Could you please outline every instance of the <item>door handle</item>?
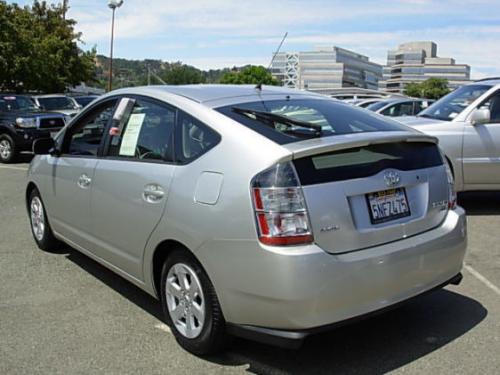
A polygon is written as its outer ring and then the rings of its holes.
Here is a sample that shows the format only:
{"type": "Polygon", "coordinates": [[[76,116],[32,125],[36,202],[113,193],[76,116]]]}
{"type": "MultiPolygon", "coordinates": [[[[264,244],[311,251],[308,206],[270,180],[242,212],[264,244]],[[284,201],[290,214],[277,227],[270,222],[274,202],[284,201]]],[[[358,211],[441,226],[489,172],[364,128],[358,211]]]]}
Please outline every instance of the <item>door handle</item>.
{"type": "Polygon", "coordinates": [[[157,184],[150,184],[145,186],[143,193],[143,198],[146,202],[151,203],[156,203],[162,200],[165,196],[165,192],[162,186],[161,186],[157,184]]]}
{"type": "Polygon", "coordinates": [[[79,178],[77,183],[80,188],[85,189],[89,187],[92,181],[92,180],[88,175],[84,174],[82,174],[79,178]]]}

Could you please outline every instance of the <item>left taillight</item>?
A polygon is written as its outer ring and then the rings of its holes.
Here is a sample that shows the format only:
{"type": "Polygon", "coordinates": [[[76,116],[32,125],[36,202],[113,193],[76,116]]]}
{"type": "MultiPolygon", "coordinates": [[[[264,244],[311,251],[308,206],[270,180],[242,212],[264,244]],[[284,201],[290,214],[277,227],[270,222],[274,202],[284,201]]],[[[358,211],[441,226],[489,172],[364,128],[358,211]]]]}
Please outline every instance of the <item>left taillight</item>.
{"type": "Polygon", "coordinates": [[[313,237],[303,193],[292,162],[278,164],[271,168],[259,174],[253,179],[251,188],[258,235],[260,241],[267,245],[281,246],[313,243],[313,237]]]}

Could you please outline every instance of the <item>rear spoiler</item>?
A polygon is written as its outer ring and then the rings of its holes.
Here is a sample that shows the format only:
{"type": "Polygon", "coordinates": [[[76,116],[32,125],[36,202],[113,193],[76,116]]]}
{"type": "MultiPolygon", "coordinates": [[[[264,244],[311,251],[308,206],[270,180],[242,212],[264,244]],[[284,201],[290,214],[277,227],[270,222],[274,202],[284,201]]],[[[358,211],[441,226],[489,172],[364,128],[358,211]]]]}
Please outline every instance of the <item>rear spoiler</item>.
{"type": "Polygon", "coordinates": [[[425,142],[438,144],[438,139],[434,137],[417,132],[398,131],[392,132],[368,132],[329,136],[330,137],[319,138],[282,145],[285,148],[293,154],[293,158],[295,159],[328,152],[353,148],[362,147],[375,144],[402,142],[425,142]]]}

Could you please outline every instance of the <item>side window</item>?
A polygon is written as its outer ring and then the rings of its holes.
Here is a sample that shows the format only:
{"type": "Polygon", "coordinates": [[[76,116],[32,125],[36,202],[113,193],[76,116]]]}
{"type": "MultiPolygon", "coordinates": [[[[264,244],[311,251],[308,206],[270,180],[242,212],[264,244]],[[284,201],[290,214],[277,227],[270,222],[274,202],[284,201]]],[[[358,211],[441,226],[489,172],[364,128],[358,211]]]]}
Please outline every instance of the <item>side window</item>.
{"type": "Polygon", "coordinates": [[[165,161],[169,162],[173,161],[173,138],[176,113],[175,109],[165,106],[156,104],[146,100],[138,99],[135,104],[120,134],[112,137],[108,155],[112,156],[132,159],[165,161]]]}
{"type": "Polygon", "coordinates": [[[482,108],[489,109],[491,118],[490,123],[500,123],[500,91],[498,91],[487,99],[487,100],[480,105],[479,108],[482,108]]]}
{"type": "Polygon", "coordinates": [[[191,116],[179,111],[179,144],[176,152],[178,161],[182,163],[187,163],[197,158],[215,146],[220,140],[220,135],[206,125],[191,116]]]}
{"type": "Polygon", "coordinates": [[[403,116],[412,115],[413,111],[413,103],[411,102],[406,102],[402,103],[399,103],[392,106],[388,108],[382,112],[383,115],[392,117],[403,116]]]}
{"type": "Polygon", "coordinates": [[[111,100],[104,103],[91,111],[71,127],[68,132],[68,137],[65,141],[65,146],[63,146],[63,153],[72,155],[91,156],[97,156],[100,145],[103,138],[106,127],[114,112],[116,100],[111,100]]]}

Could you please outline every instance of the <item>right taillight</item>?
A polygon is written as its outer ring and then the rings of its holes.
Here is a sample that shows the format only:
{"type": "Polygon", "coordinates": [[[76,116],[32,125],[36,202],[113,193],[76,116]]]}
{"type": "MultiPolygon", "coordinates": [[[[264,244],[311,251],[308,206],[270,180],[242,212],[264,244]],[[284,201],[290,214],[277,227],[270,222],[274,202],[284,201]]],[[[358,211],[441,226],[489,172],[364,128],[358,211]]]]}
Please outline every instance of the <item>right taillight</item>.
{"type": "Polygon", "coordinates": [[[457,205],[457,195],[455,190],[453,173],[449,164],[445,159],[446,173],[447,173],[448,191],[448,208],[451,209],[455,209],[457,205]]]}
{"type": "Polygon", "coordinates": [[[303,194],[293,165],[288,162],[278,164],[256,176],[253,180],[251,188],[258,235],[260,241],[265,244],[279,246],[305,244],[313,242],[313,237],[303,194]]]}

